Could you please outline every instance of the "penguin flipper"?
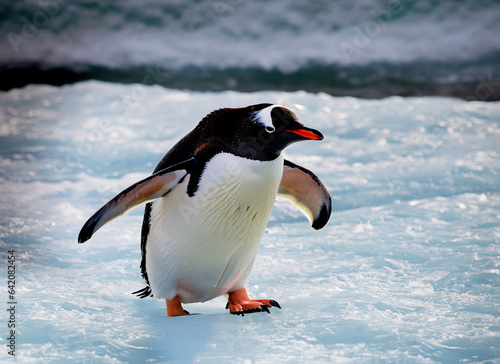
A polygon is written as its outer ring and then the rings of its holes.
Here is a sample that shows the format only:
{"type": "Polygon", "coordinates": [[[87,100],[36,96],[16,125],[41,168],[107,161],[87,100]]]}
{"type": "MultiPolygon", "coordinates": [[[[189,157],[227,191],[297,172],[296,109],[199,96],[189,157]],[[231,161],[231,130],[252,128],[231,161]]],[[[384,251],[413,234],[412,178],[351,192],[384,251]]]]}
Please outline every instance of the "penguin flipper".
{"type": "Polygon", "coordinates": [[[326,188],[316,175],[310,171],[285,159],[284,163],[283,174],[278,193],[279,196],[287,198],[304,211],[309,218],[314,229],[318,230],[324,227],[330,218],[331,212],[331,198],[326,188]]]}
{"type": "Polygon", "coordinates": [[[91,238],[94,233],[105,224],[118,217],[124,214],[135,206],[145,203],[164,196],[177,186],[186,176],[194,171],[196,167],[196,159],[194,158],[177,164],[159,171],[140,181],[132,185],[120,193],[112,199],[91,216],[81,229],[78,238],[78,243],[83,243],[91,238]]]}

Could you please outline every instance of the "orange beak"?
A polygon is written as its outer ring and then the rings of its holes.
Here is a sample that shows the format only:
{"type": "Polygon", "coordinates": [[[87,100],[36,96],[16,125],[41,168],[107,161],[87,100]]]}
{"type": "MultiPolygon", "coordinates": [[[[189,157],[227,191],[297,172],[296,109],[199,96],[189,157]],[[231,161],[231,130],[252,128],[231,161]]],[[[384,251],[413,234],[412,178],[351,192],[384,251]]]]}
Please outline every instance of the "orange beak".
{"type": "Polygon", "coordinates": [[[284,131],[286,132],[290,132],[311,140],[321,140],[325,138],[323,136],[320,132],[313,129],[309,129],[303,128],[304,129],[286,130],[284,131]]]}

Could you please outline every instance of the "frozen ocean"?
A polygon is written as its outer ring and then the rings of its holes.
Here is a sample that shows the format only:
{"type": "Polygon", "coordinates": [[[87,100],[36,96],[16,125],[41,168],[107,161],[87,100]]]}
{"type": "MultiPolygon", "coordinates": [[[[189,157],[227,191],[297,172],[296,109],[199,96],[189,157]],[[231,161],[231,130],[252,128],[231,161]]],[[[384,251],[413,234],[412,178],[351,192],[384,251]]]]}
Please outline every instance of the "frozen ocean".
{"type": "Polygon", "coordinates": [[[19,0],[1,4],[0,17],[0,237],[3,305],[0,310],[0,363],[500,363],[500,36],[500,3],[496,1],[373,0],[301,1],[183,0],[169,1],[19,0]],[[285,157],[317,173],[334,199],[331,221],[320,231],[313,230],[305,216],[287,200],[277,199],[247,285],[251,297],[276,299],[283,309],[241,316],[229,315],[224,298],[185,306],[191,316],[168,318],[164,300],[138,298],[130,293],[145,287],[140,273],[140,236],[143,208],[139,207],[102,228],[86,244],[77,244],[78,233],[87,219],[108,200],[133,183],[148,176],[164,154],[208,113],[221,107],[241,107],[258,103],[279,103],[293,110],[304,124],[325,134],[324,141],[295,144],[285,150],[285,157]]]}
{"type": "MultiPolygon", "coordinates": [[[[124,85],[92,81],[59,87],[36,85],[0,94],[1,181],[0,232],[3,260],[8,250],[16,250],[17,339],[16,358],[18,362],[69,362],[92,363],[133,362],[406,362],[498,362],[500,355],[500,247],[500,143],[500,104],[437,97],[370,100],[297,92],[199,92],[172,90],[158,86],[124,85]],[[138,298],[130,293],[145,286],[140,276],[140,232],[143,208],[138,208],[105,226],[88,243],[77,245],[77,233],[87,218],[105,202],[132,183],[147,176],[165,152],[209,112],[221,105],[236,107],[263,102],[280,103],[293,109],[304,123],[321,131],[326,140],[287,147],[286,157],[316,172],[332,194],[334,210],[328,226],[315,232],[301,212],[285,199],[277,201],[247,286],[251,296],[275,298],[283,307],[267,313],[233,316],[225,310],[225,298],[185,306],[194,315],[168,319],[164,301],[138,298]]],[[[4,323],[2,354],[5,358],[7,327],[4,323]]]]}

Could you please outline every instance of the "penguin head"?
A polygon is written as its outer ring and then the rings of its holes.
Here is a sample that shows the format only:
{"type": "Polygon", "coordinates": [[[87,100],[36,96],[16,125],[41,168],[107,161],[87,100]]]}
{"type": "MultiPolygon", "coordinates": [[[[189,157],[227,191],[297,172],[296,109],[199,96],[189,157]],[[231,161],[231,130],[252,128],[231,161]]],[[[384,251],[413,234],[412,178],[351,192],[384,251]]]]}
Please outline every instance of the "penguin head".
{"type": "Polygon", "coordinates": [[[258,104],[240,108],[224,108],[213,112],[203,119],[199,126],[203,131],[202,140],[210,139],[212,145],[221,151],[228,152],[246,158],[264,161],[276,159],[286,147],[295,142],[307,140],[323,140],[323,135],[318,131],[304,126],[293,112],[287,108],[280,105],[268,104],[258,104]]]}
{"type": "Polygon", "coordinates": [[[266,104],[248,106],[252,113],[252,118],[253,126],[248,134],[253,143],[253,147],[266,153],[271,157],[273,156],[277,157],[286,147],[295,142],[307,140],[320,140],[324,139],[323,135],[318,131],[304,126],[293,112],[287,108],[280,105],[266,104]]]}
{"type": "Polygon", "coordinates": [[[323,135],[318,131],[304,126],[293,112],[287,108],[279,105],[270,105],[258,111],[255,115],[261,127],[259,134],[263,134],[262,127],[271,138],[262,137],[269,143],[274,143],[274,146],[281,145],[283,149],[290,144],[302,140],[320,140],[324,139],[323,135]]]}

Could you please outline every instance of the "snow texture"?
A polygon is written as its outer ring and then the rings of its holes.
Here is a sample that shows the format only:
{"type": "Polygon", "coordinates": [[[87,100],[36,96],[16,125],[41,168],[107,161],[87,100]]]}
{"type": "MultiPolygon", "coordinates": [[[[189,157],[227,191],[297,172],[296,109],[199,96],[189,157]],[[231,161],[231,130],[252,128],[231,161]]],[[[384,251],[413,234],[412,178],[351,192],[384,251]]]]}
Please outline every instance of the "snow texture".
{"type": "MultiPolygon", "coordinates": [[[[309,362],[376,363],[498,362],[500,358],[500,158],[500,104],[444,98],[389,98],[381,100],[363,100],[300,92],[204,93],[169,90],[157,86],[123,85],[91,81],[63,87],[33,86],[0,93],[0,243],[4,268],[7,250],[16,250],[17,339],[16,358],[20,363],[221,362],[309,362]],[[121,190],[150,173],[163,154],[209,112],[220,107],[244,106],[262,102],[279,103],[293,109],[304,124],[322,131],[325,141],[300,143],[287,148],[285,157],[317,173],[332,194],[334,208],[330,222],[322,231],[314,231],[300,211],[286,200],[277,200],[247,286],[251,297],[276,299],[283,310],[234,317],[225,310],[225,298],[185,306],[192,316],[167,318],[164,301],[137,298],[129,293],[143,287],[139,269],[142,208],[138,208],[104,227],[82,246],[77,244],[78,231],[90,215],[121,190]]],[[[7,359],[5,312],[2,308],[1,360],[7,359]]]]}

